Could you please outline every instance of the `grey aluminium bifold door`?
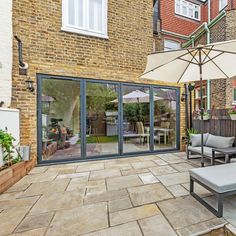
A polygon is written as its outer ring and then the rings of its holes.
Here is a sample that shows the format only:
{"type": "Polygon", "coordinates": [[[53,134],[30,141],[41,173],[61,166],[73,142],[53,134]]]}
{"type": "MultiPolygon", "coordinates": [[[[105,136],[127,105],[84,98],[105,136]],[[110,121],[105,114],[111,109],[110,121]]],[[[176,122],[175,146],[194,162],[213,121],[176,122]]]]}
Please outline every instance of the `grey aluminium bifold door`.
{"type": "Polygon", "coordinates": [[[179,89],[170,87],[126,83],[120,82],[104,81],[37,74],[38,92],[38,163],[70,161],[100,158],[105,158],[156,152],[164,150],[175,150],[179,148],[179,89]]]}
{"type": "Polygon", "coordinates": [[[76,80],[56,78],[50,78],[46,77],[40,77],[38,84],[41,91],[38,100],[40,113],[38,117],[39,118],[40,128],[38,134],[42,143],[38,145],[41,153],[41,161],[59,161],[81,159],[81,107],[80,84],[80,80],[76,80]]]}

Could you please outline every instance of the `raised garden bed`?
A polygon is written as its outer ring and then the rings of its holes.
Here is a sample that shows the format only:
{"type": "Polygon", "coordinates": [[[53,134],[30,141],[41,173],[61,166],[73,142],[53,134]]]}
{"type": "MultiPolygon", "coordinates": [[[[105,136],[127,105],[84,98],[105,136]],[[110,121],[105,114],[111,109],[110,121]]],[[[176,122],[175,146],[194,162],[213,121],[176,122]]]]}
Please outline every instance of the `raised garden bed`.
{"type": "Polygon", "coordinates": [[[36,162],[36,158],[34,158],[28,161],[22,161],[15,164],[9,167],[5,168],[0,171],[0,193],[4,192],[5,191],[13,185],[23,177],[35,166],[36,162]]]}

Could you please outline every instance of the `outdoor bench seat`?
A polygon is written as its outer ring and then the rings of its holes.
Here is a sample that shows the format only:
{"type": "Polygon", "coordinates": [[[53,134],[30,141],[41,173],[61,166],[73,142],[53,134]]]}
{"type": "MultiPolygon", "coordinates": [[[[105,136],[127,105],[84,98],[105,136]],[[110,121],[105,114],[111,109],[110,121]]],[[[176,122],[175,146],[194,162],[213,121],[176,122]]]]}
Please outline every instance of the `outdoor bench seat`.
{"type": "Polygon", "coordinates": [[[236,194],[236,163],[230,163],[228,164],[215,166],[211,166],[203,168],[198,168],[190,170],[190,194],[206,207],[213,213],[218,217],[223,217],[223,201],[225,196],[236,194]],[[194,192],[194,182],[198,183],[217,196],[218,202],[218,209],[216,210],[195,193],[194,192]]]}
{"type": "MultiPolygon", "coordinates": [[[[204,156],[209,157],[213,158],[212,157],[212,150],[213,148],[205,146],[204,147],[204,156]]],[[[193,153],[200,154],[201,156],[201,147],[195,147],[190,146],[188,147],[188,151],[189,151],[193,153]]],[[[221,158],[219,157],[224,157],[224,154],[217,152],[215,152],[215,157],[221,158]]]]}
{"type": "MultiPolygon", "coordinates": [[[[212,166],[214,164],[214,160],[212,159],[217,158],[221,158],[225,157],[225,154],[215,151],[215,157],[213,158],[213,154],[212,150],[218,148],[229,148],[233,146],[235,139],[235,137],[230,137],[216,136],[208,133],[204,133],[206,134],[203,134],[203,157],[210,159],[211,159],[212,166]]],[[[201,156],[201,134],[190,134],[191,146],[187,145],[187,159],[190,159],[190,154],[200,154],[201,156]]]]}

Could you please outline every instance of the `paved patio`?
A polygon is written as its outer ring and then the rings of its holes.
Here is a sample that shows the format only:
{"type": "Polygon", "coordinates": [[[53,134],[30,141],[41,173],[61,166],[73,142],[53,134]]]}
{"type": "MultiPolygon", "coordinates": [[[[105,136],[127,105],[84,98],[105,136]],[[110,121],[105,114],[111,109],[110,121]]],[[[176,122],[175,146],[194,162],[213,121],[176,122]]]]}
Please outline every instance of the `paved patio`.
{"type": "MultiPolygon", "coordinates": [[[[224,218],[218,219],[204,207],[189,195],[189,175],[188,170],[199,166],[199,160],[186,161],[185,153],[175,153],[173,154],[164,154],[88,162],[59,165],[39,167],[34,168],[31,172],[6,192],[0,196],[0,235],[27,235],[38,236],[68,235],[107,236],[128,236],[151,235],[155,236],[196,235],[206,232],[210,229],[222,226],[228,222],[236,227],[236,198],[226,199],[224,218]]],[[[214,203],[214,199],[210,196],[209,192],[197,185],[196,190],[214,203]]]]}

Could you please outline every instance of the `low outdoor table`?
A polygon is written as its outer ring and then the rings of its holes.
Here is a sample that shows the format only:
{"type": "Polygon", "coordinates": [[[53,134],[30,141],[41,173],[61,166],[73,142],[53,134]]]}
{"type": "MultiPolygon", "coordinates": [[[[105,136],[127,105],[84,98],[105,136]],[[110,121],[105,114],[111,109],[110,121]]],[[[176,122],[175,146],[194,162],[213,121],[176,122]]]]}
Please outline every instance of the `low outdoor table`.
{"type": "Polygon", "coordinates": [[[216,159],[215,156],[215,152],[217,152],[221,153],[225,155],[225,163],[230,163],[230,156],[232,155],[236,155],[236,147],[232,147],[228,148],[213,148],[212,151],[212,163],[214,166],[214,160],[216,159]]]}

